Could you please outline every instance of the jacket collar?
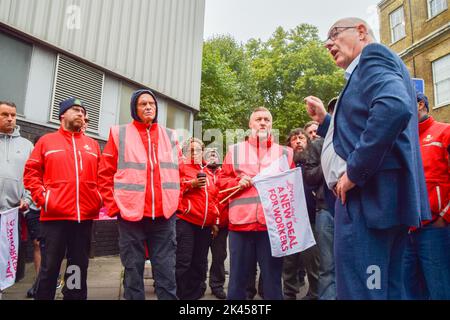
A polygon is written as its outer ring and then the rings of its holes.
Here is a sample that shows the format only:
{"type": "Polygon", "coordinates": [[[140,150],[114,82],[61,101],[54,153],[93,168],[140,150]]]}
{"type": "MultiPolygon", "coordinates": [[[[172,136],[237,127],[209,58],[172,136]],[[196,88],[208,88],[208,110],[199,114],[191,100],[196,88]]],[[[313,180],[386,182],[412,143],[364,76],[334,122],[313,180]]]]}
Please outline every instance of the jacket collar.
{"type": "Polygon", "coordinates": [[[268,138],[263,140],[258,137],[250,136],[248,138],[248,143],[258,148],[263,144],[266,144],[267,148],[270,148],[273,144],[273,135],[269,135],[269,137],[268,138]]]}
{"type": "Polygon", "coordinates": [[[206,168],[206,163],[203,159],[201,164],[191,163],[190,159],[186,158],[185,157],[184,162],[185,164],[193,167],[202,170],[205,168],[206,168]]]}
{"type": "Polygon", "coordinates": [[[133,121],[133,125],[139,130],[143,130],[152,129],[157,126],[157,123],[153,123],[148,125],[138,121],[134,120],[133,121]]]}
{"type": "Polygon", "coordinates": [[[358,65],[360,60],[361,54],[359,54],[351,63],[347,68],[345,71],[344,75],[346,80],[348,81],[350,78],[352,74],[358,65]]]}
{"type": "Polygon", "coordinates": [[[72,137],[72,135],[76,138],[80,137],[84,135],[85,134],[80,131],[81,132],[73,132],[65,130],[61,125],[58,131],[64,136],[67,137],[72,137]]]}
{"type": "Polygon", "coordinates": [[[421,134],[427,130],[433,125],[435,121],[432,116],[429,116],[428,119],[425,120],[419,123],[419,134],[421,134]]]}
{"type": "Polygon", "coordinates": [[[6,136],[15,137],[19,137],[20,135],[20,126],[17,126],[16,124],[16,126],[13,131],[13,132],[9,134],[7,133],[0,132],[0,136],[6,136]]]}

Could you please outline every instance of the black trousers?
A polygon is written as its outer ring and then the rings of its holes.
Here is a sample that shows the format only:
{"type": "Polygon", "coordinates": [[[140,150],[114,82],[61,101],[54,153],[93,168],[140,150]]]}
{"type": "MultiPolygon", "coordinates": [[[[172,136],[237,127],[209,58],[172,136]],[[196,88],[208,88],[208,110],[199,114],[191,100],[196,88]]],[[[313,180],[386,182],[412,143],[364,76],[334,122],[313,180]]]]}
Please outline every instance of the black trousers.
{"type": "Polygon", "coordinates": [[[38,300],[53,300],[55,296],[57,281],[61,266],[62,260],[67,256],[67,265],[64,277],[65,283],[62,292],[65,300],[87,300],[87,273],[89,262],[89,256],[91,240],[92,220],[79,222],[73,221],[49,221],[41,222],[40,231],[41,266],[39,276],[39,281],[37,285],[35,299],[38,300]]]}
{"type": "Polygon", "coordinates": [[[216,238],[212,240],[211,247],[212,261],[209,272],[209,285],[212,292],[224,290],[225,276],[225,262],[227,255],[227,248],[228,228],[221,228],[216,238]]]}
{"type": "Polygon", "coordinates": [[[212,238],[210,227],[202,227],[192,224],[181,219],[178,219],[176,224],[177,242],[176,267],[177,291],[178,298],[182,300],[197,300],[203,296],[205,289],[204,284],[206,280],[208,263],[208,254],[209,248],[212,238]]]}
{"type": "Polygon", "coordinates": [[[120,258],[124,268],[124,277],[123,281],[124,291],[124,298],[127,300],[145,300],[144,271],[145,261],[146,257],[144,244],[147,243],[152,269],[154,281],[155,291],[158,300],[176,300],[175,256],[176,252],[175,223],[175,214],[171,218],[167,219],[163,217],[157,218],[155,220],[145,217],[141,220],[136,222],[130,222],[118,216],[120,258]]]}

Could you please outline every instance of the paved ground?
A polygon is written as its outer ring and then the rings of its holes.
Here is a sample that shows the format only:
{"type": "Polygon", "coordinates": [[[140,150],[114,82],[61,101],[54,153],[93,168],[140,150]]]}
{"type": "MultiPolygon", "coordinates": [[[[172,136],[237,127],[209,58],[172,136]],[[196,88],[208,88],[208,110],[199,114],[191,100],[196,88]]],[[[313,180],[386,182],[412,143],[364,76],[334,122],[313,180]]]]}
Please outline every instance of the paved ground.
{"type": "MultiPolygon", "coordinates": [[[[119,256],[111,256],[109,257],[98,257],[90,260],[88,275],[88,300],[121,300],[123,291],[122,281],[123,269],[119,256]]],[[[30,263],[26,265],[26,271],[24,279],[4,291],[2,298],[4,300],[26,300],[26,292],[31,286],[34,280],[34,265],[30,263]]],[[[156,296],[154,292],[152,279],[145,279],[146,300],[156,300],[156,296]]],[[[205,295],[201,300],[218,300],[213,296],[208,288],[205,295]]],[[[296,298],[299,299],[306,294],[307,286],[306,284],[296,298]]],[[[56,299],[62,299],[61,289],[57,289],[56,299]]],[[[151,270],[146,268],[146,274],[150,276],[151,270]]],[[[225,290],[227,289],[228,281],[228,275],[225,284],[225,290]]],[[[258,295],[255,299],[261,299],[258,295]]]]}

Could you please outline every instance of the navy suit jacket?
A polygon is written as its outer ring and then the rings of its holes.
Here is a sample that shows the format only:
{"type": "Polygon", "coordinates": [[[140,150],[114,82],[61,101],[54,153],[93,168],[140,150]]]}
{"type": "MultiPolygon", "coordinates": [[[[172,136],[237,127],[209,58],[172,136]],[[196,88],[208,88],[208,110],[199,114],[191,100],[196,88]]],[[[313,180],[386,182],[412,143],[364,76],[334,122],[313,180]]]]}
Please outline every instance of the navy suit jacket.
{"type": "MultiPolygon", "coordinates": [[[[406,66],[396,54],[381,44],[374,43],[366,46],[362,51],[359,63],[340,96],[334,120],[335,129],[333,139],[334,148],[337,154],[347,162],[347,172],[349,179],[357,185],[347,193],[347,210],[363,215],[369,228],[383,229],[401,225],[420,227],[421,219],[431,219],[418,137],[418,116],[415,89],[406,66]]],[[[327,130],[330,122],[330,116],[322,125],[321,131],[327,130]]]]}

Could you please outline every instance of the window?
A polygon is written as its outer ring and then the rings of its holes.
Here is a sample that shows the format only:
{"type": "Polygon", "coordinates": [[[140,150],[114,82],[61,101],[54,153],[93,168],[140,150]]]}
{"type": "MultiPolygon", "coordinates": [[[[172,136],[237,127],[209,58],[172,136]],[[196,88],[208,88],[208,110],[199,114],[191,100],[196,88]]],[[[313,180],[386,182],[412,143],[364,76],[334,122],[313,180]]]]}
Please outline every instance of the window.
{"type": "Polygon", "coordinates": [[[55,80],[53,96],[52,108],[50,117],[50,121],[59,123],[59,103],[64,100],[70,97],[74,97],[80,99],[84,104],[89,115],[89,119],[88,130],[98,132],[104,80],[104,73],[101,72],[79,62],[62,55],[58,55],[56,76],[55,80]]]}
{"type": "Polygon", "coordinates": [[[443,11],[447,9],[447,0],[428,0],[428,14],[429,18],[431,18],[437,15],[443,11]]]}
{"type": "Polygon", "coordinates": [[[432,63],[433,75],[434,88],[435,102],[435,107],[439,107],[450,103],[450,54],[449,54],[437,60],[432,63]]]}
{"type": "Polygon", "coordinates": [[[4,34],[0,32],[0,68],[1,72],[0,81],[0,100],[14,102],[17,107],[17,113],[24,115],[25,101],[32,51],[32,45],[26,43],[4,34]]]}
{"type": "Polygon", "coordinates": [[[396,42],[406,36],[405,29],[405,24],[403,7],[401,7],[393,11],[390,15],[390,19],[391,35],[392,43],[396,42]]]}

